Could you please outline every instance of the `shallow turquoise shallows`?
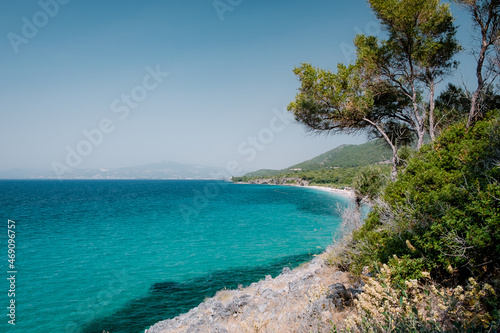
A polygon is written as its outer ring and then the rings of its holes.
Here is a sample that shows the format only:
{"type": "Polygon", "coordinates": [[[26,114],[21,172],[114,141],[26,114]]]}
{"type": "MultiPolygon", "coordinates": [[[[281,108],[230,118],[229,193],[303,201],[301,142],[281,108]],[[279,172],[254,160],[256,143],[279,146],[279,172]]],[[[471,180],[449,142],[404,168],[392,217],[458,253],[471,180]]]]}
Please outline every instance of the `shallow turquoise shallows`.
{"type": "Polygon", "coordinates": [[[142,332],[157,321],[173,317],[190,309],[223,288],[236,288],[238,284],[247,285],[263,278],[268,274],[275,276],[286,266],[295,267],[325,249],[331,242],[340,222],[337,210],[349,204],[348,199],[325,192],[306,188],[234,184],[222,181],[172,180],[118,180],[16,181],[0,181],[1,220],[0,224],[1,284],[0,332],[86,332],[142,332]],[[16,222],[15,252],[15,326],[8,324],[9,289],[7,228],[9,219],[16,222]]]}

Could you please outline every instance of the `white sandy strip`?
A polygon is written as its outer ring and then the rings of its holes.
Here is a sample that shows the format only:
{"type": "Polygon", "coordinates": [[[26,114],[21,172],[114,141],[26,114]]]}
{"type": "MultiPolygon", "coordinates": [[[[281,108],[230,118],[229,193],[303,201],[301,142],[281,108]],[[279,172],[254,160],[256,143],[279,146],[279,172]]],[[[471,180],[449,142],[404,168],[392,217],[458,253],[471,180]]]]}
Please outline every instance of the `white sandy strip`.
{"type": "Polygon", "coordinates": [[[324,191],[341,195],[350,198],[348,199],[352,199],[354,198],[354,194],[353,191],[348,190],[344,190],[327,187],[317,186],[304,186],[306,187],[324,191]]]}

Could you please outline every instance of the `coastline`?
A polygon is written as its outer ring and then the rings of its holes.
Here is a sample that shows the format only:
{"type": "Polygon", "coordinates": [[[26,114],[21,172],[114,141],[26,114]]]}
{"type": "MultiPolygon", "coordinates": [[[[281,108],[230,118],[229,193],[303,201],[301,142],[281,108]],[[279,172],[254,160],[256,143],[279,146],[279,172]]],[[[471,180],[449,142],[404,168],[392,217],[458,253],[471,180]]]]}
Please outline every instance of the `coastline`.
{"type": "Polygon", "coordinates": [[[288,186],[306,188],[314,189],[323,191],[339,195],[351,199],[351,200],[355,198],[354,192],[352,190],[332,188],[332,187],[314,185],[310,185],[306,182],[301,184],[291,183],[293,184],[281,183],[277,183],[271,182],[267,179],[263,179],[262,181],[250,182],[233,182],[233,184],[248,184],[263,185],[288,186]]]}
{"type": "MultiPolygon", "coordinates": [[[[349,307],[357,296],[363,292],[364,280],[355,279],[347,272],[341,271],[329,264],[328,255],[335,247],[330,244],[326,250],[309,261],[292,270],[287,267],[283,268],[282,273],[273,278],[269,274],[263,279],[248,286],[232,290],[223,289],[190,310],[171,319],[167,319],[156,323],[146,330],[145,333],[216,332],[222,333],[239,332],[308,332],[313,329],[318,332],[331,332],[333,325],[340,327],[353,310],[349,307]]],[[[354,191],[321,186],[290,184],[281,184],[278,186],[289,186],[307,188],[331,193],[352,200],[354,196],[354,191]]]]}
{"type": "Polygon", "coordinates": [[[330,188],[332,187],[316,186],[308,185],[306,186],[299,186],[302,187],[310,188],[337,194],[346,197],[350,199],[354,199],[355,197],[354,192],[351,190],[342,189],[330,188]]]}
{"type": "Polygon", "coordinates": [[[224,289],[217,292],[213,297],[209,298],[191,310],[176,317],[158,322],[145,331],[145,333],[168,333],[215,332],[221,333],[244,332],[309,332],[314,331],[320,333],[332,332],[332,327],[342,327],[345,320],[354,312],[350,307],[357,296],[362,293],[364,284],[363,280],[353,278],[348,272],[341,271],[328,263],[328,255],[334,246],[330,246],[326,251],[300,266],[292,270],[287,267],[283,268],[282,273],[274,278],[268,275],[262,280],[253,283],[247,287],[232,290],[224,289]]]}

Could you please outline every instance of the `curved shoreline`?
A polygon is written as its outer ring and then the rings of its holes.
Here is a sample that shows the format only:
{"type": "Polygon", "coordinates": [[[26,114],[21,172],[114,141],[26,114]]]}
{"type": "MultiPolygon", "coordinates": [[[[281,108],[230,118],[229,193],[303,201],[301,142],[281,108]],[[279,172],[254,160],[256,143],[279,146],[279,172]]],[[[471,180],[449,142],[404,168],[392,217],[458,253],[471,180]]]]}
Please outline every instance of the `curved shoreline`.
{"type": "MultiPolygon", "coordinates": [[[[191,332],[218,332],[222,333],[239,332],[308,332],[312,329],[318,332],[331,332],[332,322],[341,323],[349,314],[351,310],[344,311],[344,307],[362,290],[362,282],[352,284],[352,278],[348,273],[339,271],[335,268],[327,264],[327,256],[334,246],[330,245],[327,250],[309,261],[292,270],[287,267],[283,268],[282,273],[274,278],[269,275],[263,280],[252,283],[249,287],[232,290],[220,290],[212,297],[206,300],[188,312],[172,318],[155,323],[144,333],[191,332]]],[[[355,196],[352,191],[319,186],[299,185],[281,185],[314,189],[324,191],[350,199],[355,196]]]]}
{"type": "Polygon", "coordinates": [[[353,190],[339,189],[329,187],[319,186],[314,186],[308,185],[306,186],[299,186],[301,187],[310,188],[328,192],[331,193],[337,194],[348,198],[350,199],[354,199],[355,196],[353,190]]]}
{"type": "Polygon", "coordinates": [[[263,280],[253,283],[249,287],[232,290],[219,290],[215,296],[206,300],[188,312],[171,319],[158,322],[145,331],[145,333],[167,333],[216,332],[220,333],[245,332],[308,332],[312,330],[316,332],[330,332],[334,324],[339,325],[348,317],[352,309],[344,307],[352,304],[353,299],[362,291],[363,282],[353,282],[349,273],[340,271],[326,263],[328,254],[332,247],[310,261],[292,270],[287,267],[283,269],[281,274],[274,278],[269,275],[263,280]]]}
{"type": "Polygon", "coordinates": [[[306,183],[308,185],[296,184],[280,184],[270,183],[264,182],[266,183],[242,182],[233,182],[233,184],[248,184],[261,185],[284,186],[288,186],[314,189],[328,192],[340,195],[346,197],[350,199],[354,199],[355,197],[354,193],[352,190],[332,188],[327,186],[309,185],[306,183]]]}

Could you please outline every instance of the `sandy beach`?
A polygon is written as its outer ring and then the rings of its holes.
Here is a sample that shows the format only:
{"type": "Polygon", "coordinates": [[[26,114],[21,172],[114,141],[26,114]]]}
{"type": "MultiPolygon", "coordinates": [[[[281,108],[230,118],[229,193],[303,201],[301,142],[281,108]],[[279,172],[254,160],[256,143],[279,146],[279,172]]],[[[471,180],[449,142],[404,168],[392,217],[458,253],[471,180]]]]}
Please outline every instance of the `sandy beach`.
{"type": "Polygon", "coordinates": [[[336,189],[334,188],[319,186],[304,186],[306,187],[324,191],[341,195],[349,198],[350,199],[354,199],[354,195],[353,191],[349,190],[336,189]]]}

